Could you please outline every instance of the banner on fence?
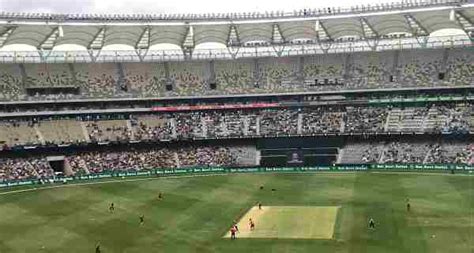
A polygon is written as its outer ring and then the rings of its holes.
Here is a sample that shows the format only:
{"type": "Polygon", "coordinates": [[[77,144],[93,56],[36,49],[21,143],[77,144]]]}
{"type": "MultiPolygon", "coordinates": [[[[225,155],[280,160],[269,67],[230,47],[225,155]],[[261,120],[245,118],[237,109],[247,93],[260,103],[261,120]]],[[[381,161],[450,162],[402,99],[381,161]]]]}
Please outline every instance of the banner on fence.
{"type": "Polygon", "coordinates": [[[195,168],[156,169],[152,170],[121,172],[110,171],[99,174],[84,175],[65,177],[59,177],[50,179],[18,181],[0,182],[0,188],[36,184],[59,183],[66,183],[72,181],[88,180],[118,177],[149,176],[185,175],[198,174],[234,173],[256,173],[275,172],[282,173],[287,172],[298,173],[320,171],[353,171],[376,170],[392,170],[396,171],[405,170],[445,170],[468,171],[473,172],[474,166],[464,165],[442,165],[420,164],[377,164],[375,165],[348,165],[326,166],[300,167],[264,167],[242,168],[209,167],[195,168]]]}

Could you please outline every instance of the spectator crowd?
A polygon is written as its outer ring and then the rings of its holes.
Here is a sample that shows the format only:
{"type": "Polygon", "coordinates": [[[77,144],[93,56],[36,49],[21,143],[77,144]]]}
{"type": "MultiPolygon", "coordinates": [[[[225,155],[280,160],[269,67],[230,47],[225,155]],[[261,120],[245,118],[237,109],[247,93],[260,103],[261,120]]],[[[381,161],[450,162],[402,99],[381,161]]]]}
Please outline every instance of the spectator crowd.
{"type": "MultiPolygon", "coordinates": [[[[246,167],[259,165],[259,153],[255,146],[250,145],[220,146],[191,146],[168,148],[159,148],[135,149],[124,151],[94,151],[77,153],[65,156],[63,173],[67,175],[84,175],[108,172],[143,171],[154,169],[164,169],[194,167],[246,167]]],[[[350,142],[341,148],[338,155],[337,163],[342,164],[468,164],[474,165],[474,144],[466,141],[440,141],[399,141],[377,142],[350,142]]],[[[54,172],[46,157],[29,157],[27,158],[0,158],[0,182],[4,181],[34,179],[44,179],[54,177],[54,172]]]]}
{"type": "Polygon", "coordinates": [[[12,120],[0,121],[0,140],[5,146],[55,144],[59,145],[87,143],[164,141],[175,140],[233,138],[284,136],[305,136],[333,134],[406,133],[468,134],[474,129],[473,104],[460,103],[450,104],[428,104],[424,106],[401,107],[357,106],[348,106],[334,107],[330,106],[318,107],[258,109],[218,110],[173,112],[146,114],[116,114],[79,116],[73,119],[37,118],[28,121],[12,120]]]}
{"type": "Polygon", "coordinates": [[[0,100],[37,100],[83,98],[160,97],[190,96],[290,92],[321,91],[334,91],[364,89],[438,87],[450,87],[472,85],[474,73],[473,57],[470,48],[449,50],[447,58],[443,49],[418,50],[404,51],[398,55],[393,52],[364,52],[347,55],[341,54],[322,56],[305,56],[301,62],[298,57],[265,58],[254,60],[215,61],[215,64],[208,61],[192,62],[138,63],[128,63],[116,64],[112,63],[58,64],[26,64],[24,74],[19,65],[11,64],[0,66],[0,100]],[[25,88],[34,87],[52,88],[66,87],[80,88],[80,94],[55,94],[27,95],[25,88]]]}
{"type": "Polygon", "coordinates": [[[339,163],[348,164],[362,164],[378,163],[382,164],[386,163],[401,164],[407,163],[430,164],[474,164],[474,143],[465,141],[390,141],[386,142],[381,141],[377,142],[364,142],[350,143],[344,147],[340,154],[340,158],[339,163]]]}
{"type": "MultiPolygon", "coordinates": [[[[171,148],[162,148],[142,149],[122,151],[98,151],[84,152],[66,156],[64,160],[64,170],[65,174],[78,175],[91,174],[116,171],[137,171],[155,169],[164,169],[194,167],[213,167],[230,166],[234,167],[249,166],[255,166],[257,163],[257,152],[255,146],[237,145],[232,146],[191,146],[171,148]]],[[[4,158],[0,159],[0,182],[7,180],[41,179],[54,177],[54,172],[50,164],[45,157],[29,157],[27,158],[4,158]]]]}

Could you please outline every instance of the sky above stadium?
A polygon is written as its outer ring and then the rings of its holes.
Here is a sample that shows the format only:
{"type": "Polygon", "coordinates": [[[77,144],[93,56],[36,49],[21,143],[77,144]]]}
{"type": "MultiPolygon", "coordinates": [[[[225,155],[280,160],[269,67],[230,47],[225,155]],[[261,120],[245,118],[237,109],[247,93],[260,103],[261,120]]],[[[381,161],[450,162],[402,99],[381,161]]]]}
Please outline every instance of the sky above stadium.
{"type": "Polygon", "coordinates": [[[288,11],[306,8],[335,7],[345,7],[363,4],[373,4],[387,2],[396,2],[397,0],[392,1],[380,0],[343,0],[333,1],[323,0],[321,1],[309,0],[240,0],[236,1],[224,0],[0,0],[0,11],[15,12],[40,12],[63,13],[218,13],[239,12],[283,10],[288,11]]]}

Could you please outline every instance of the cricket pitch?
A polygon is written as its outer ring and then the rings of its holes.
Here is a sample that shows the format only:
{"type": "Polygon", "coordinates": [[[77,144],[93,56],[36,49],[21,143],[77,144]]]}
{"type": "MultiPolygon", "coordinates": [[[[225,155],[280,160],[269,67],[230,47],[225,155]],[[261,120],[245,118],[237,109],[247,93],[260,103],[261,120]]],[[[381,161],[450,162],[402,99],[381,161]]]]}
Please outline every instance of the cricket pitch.
{"type": "MultiPolygon", "coordinates": [[[[261,211],[254,205],[237,223],[239,230],[237,234],[237,238],[267,238],[290,239],[332,239],[338,211],[340,206],[263,206],[261,211]],[[250,231],[249,221],[250,217],[255,222],[255,229],[250,231]]],[[[230,238],[230,231],[223,237],[230,238]]]]}

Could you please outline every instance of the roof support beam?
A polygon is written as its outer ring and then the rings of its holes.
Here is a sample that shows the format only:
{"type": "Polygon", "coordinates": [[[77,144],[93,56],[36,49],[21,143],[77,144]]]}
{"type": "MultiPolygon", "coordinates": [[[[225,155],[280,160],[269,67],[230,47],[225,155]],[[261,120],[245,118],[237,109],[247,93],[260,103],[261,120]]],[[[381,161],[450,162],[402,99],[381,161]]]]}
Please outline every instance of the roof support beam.
{"type": "Polygon", "coordinates": [[[97,32],[93,39],[89,44],[87,48],[92,61],[92,62],[96,62],[97,59],[103,47],[105,41],[106,35],[106,29],[104,25],[98,32],[97,32]]]}
{"type": "Polygon", "coordinates": [[[236,59],[237,57],[237,55],[241,47],[227,47],[228,52],[230,53],[233,59],[236,59]]]}
{"type": "Polygon", "coordinates": [[[363,38],[369,47],[373,50],[375,50],[378,44],[379,40],[378,41],[379,36],[377,32],[375,30],[368,22],[366,18],[361,17],[359,20],[360,22],[363,35],[363,38]],[[373,42],[372,44],[370,43],[373,42]]]}
{"type": "Polygon", "coordinates": [[[91,58],[92,63],[93,62],[96,62],[99,55],[101,51],[100,49],[96,50],[93,49],[89,49],[88,52],[91,58]]]}
{"type": "Polygon", "coordinates": [[[135,45],[135,49],[148,49],[150,45],[150,33],[151,28],[150,26],[146,26],[143,30],[135,45]]]}
{"type": "Polygon", "coordinates": [[[411,30],[413,35],[417,37],[420,36],[428,36],[429,34],[428,30],[417,20],[410,14],[405,14],[404,16],[411,30]]]}
{"type": "Polygon", "coordinates": [[[145,49],[135,49],[135,51],[139,58],[141,62],[143,62],[145,57],[146,57],[147,53],[148,55],[149,49],[147,48],[145,49]]]}
{"type": "Polygon", "coordinates": [[[316,23],[316,32],[318,41],[333,41],[333,39],[329,33],[328,32],[324,23],[319,20],[317,20],[316,23]]]}
{"type": "Polygon", "coordinates": [[[42,61],[45,62],[49,56],[52,52],[52,50],[47,50],[39,49],[38,51],[38,55],[39,54],[42,61]]]}
{"type": "Polygon", "coordinates": [[[59,35],[59,27],[57,27],[53,29],[44,39],[37,47],[38,50],[51,50],[54,46],[59,35]]]}
{"type": "Polygon", "coordinates": [[[281,30],[278,24],[274,24],[273,26],[272,39],[272,44],[282,44],[286,41],[281,32],[281,30]]]}
{"type": "Polygon", "coordinates": [[[135,46],[135,50],[141,62],[142,61],[143,61],[149,50],[150,44],[150,40],[151,28],[150,26],[146,26],[143,30],[142,34],[140,36],[137,41],[135,46]]]}
{"type": "Polygon", "coordinates": [[[181,43],[182,48],[185,55],[185,57],[191,57],[195,45],[194,40],[194,33],[193,28],[192,26],[188,26],[187,32],[181,43]]]}
{"type": "Polygon", "coordinates": [[[412,32],[412,35],[415,36],[415,37],[417,41],[420,46],[425,47],[428,41],[429,32],[428,31],[425,27],[410,14],[405,14],[404,16],[412,32]]]}
{"type": "Polygon", "coordinates": [[[372,25],[370,24],[366,18],[362,17],[361,16],[360,21],[362,26],[362,30],[364,34],[364,38],[365,37],[368,39],[378,38],[379,36],[378,32],[374,29],[372,25]]]}
{"type": "Polygon", "coordinates": [[[238,53],[240,49],[240,44],[241,46],[240,40],[239,33],[236,25],[232,24],[229,27],[229,31],[227,41],[226,43],[228,52],[230,53],[233,59],[236,59],[238,53]]]}
{"type": "Polygon", "coordinates": [[[103,46],[105,41],[106,33],[106,29],[104,25],[98,32],[97,32],[93,39],[89,44],[87,47],[87,49],[99,50],[102,49],[103,46]]]}
{"type": "Polygon", "coordinates": [[[285,39],[281,33],[281,32],[280,28],[278,24],[274,24],[273,26],[272,39],[272,46],[278,57],[280,57],[281,56],[283,51],[285,48],[285,39]]]}
{"type": "Polygon", "coordinates": [[[9,37],[13,32],[16,28],[17,27],[8,27],[8,28],[1,32],[0,35],[0,48],[3,47],[8,40],[9,37]]]}
{"type": "Polygon", "coordinates": [[[458,11],[456,11],[452,10],[454,11],[455,19],[458,25],[460,25],[466,34],[469,34],[469,32],[474,31],[474,24],[472,20],[471,20],[462,13],[458,11]]]}
{"type": "Polygon", "coordinates": [[[328,52],[332,45],[331,41],[333,41],[333,39],[329,33],[328,33],[326,28],[324,24],[319,20],[317,20],[315,24],[316,37],[317,43],[325,54],[328,53],[328,52]]]}
{"type": "Polygon", "coordinates": [[[240,46],[240,39],[238,31],[236,26],[232,24],[229,28],[229,32],[227,40],[227,43],[226,43],[228,47],[240,46]]]}

